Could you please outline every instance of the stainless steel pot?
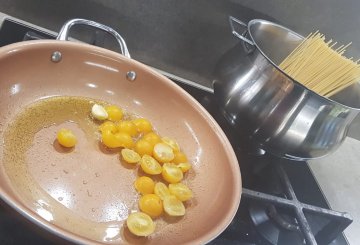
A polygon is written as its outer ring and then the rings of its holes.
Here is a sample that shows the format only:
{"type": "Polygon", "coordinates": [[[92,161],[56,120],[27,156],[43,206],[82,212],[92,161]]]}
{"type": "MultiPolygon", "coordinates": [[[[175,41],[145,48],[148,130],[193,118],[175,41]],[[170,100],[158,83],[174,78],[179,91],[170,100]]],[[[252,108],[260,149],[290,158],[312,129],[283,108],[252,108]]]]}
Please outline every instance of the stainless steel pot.
{"type": "Polygon", "coordinates": [[[325,98],[309,90],[283,72],[277,65],[303,40],[302,36],[280,25],[268,21],[256,19],[246,24],[230,16],[230,24],[234,35],[241,39],[240,43],[226,53],[219,62],[215,70],[214,92],[218,99],[223,113],[230,123],[242,134],[251,138],[259,147],[280,157],[298,160],[311,159],[324,156],[338,148],[345,138],[350,124],[360,111],[360,85],[357,83],[331,98],[325,98]],[[244,31],[240,34],[236,29],[240,27],[244,31]]]}

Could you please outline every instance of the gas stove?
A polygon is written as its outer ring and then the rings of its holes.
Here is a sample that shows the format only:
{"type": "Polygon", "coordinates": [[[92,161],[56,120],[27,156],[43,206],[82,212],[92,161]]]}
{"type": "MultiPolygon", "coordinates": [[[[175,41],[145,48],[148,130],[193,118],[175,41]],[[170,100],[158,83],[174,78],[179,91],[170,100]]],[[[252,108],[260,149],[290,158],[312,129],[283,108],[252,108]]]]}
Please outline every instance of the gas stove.
{"type": "MultiPolygon", "coordinates": [[[[330,210],[326,199],[318,185],[309,167],[307,162],[293,162],[289,160],[280,159],[253,147],[247,139],[243,137],[230,126],[220,112],[217,106],[216,99],[210,89],[200,86],[196,83],[178,77],[164,71],[159,71],[170,78],[200,102],[205,109],[209,111],[222,128],[231,142],[240,164],[243,183],[243,189],[241,203],[236,215],[227,229],[209,244],[344,244],[348,244],[342,232],[353,221],[348,213],[330,210]]],[[[1,201],[0,206],[0,244],[62,244],[69,243],[32,224],[1,201]]],[[[54,33],[11,19],[4,19],[0,31],[0,46],[25,40],[42,39],[55,39],[54,33]]],[[[101,45],[101,34],[97,33],[91,43],[97,45],[101,45]]]]}

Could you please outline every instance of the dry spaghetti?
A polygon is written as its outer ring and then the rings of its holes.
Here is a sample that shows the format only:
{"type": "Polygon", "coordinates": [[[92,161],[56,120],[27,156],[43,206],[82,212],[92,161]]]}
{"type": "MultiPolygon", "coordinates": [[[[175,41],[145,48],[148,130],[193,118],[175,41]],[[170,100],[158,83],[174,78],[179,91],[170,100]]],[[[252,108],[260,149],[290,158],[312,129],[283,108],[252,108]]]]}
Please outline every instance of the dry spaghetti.
{"type": "Polygon", "coordinates": [[[331,96],[343,89],[358,81],[360,77],[360,67],[359,60],[353,62],[353,58],[347,58],[343,55],[347,48],[351,43],[347,45],[341,45],[335,49],[336,42],[330,40],[326,42],[325,40],[325,36],[318,31],[307,36],[300,45],[296,47],[294,51],[289,56],[285,58],[279,66],[284,72],[308,88],[321,95],[327,97],[331,96]]]}

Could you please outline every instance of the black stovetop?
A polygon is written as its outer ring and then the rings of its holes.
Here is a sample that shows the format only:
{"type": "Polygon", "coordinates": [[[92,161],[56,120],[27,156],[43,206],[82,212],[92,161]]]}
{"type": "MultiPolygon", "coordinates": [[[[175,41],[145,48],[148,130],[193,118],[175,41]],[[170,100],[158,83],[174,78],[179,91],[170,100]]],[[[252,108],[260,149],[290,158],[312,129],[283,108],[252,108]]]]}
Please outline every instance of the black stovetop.
{"type": "MultiPolygon", "coordinates": [[[[203,107],[209,111],[227,135],[233,147],[239,161],[244,188],[239,209],[235,217],[227,229],[209,244],[304,244],[306,240],[308,244],[326,244],[332,240],[331,244],[348,244],[341,231],[352,222],[346,213],[324,210],[329,208],[326,200],[306,162],[294,162],[289,160],[279,159],[268,154],[261,155],[257,150],[253,148],[249,141],[233,130],[223,117],[216,104],[216,100],[213,94],[178,81],[174,81],[201,103],[203,107]],[[313,233],[304,237],[303,230],[308,228],[313,233]],[[305,226],[300,222],[299,211],[300,216],[307,219],[305,226]]],[[[69,243],[61,239],[26,220],[1,201],[0,206],[0,244],[60,244],[69,243]]],[[[40,38],[55,38],[51,35],[11,20],[5,20],[0,30],[0,46],[24,40],[40,38]]]]}

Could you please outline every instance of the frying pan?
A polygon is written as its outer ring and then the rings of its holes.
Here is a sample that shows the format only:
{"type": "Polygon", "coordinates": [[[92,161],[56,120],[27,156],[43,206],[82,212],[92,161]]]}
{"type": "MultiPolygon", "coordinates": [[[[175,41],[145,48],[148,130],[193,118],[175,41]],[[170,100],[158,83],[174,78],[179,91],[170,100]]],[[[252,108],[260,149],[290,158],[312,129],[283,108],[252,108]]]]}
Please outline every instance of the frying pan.
{"type": "Polygon", "coordinates": [[[177,85],[148,67],[130,58],[125,42],[113,29],[91,21],[80,19],[74,19],[65,24],[59,34],[57,40],[30,41],[13,44],[0,48],[0,115],[0,137],[2,141],[0,148],[0,195],[2,199],[21,214],[36,224],[72,242],[90,244],[106,243],[173,244],[199,244],[208,242],[221,233],[231,221],[237,211],[241,194],[241,179],[239,166],[232,148],[220,127],[201,105],[177,85]],[[176,139],[188,157],[193,167],[186,177],[187,183],[194,192],[194,198],[186,204],[186,216],[176,219],[165,216],[156,220],[156,232],[149,237],[136,237],[127,230],[125,221],[129,213],[136,209],[139,196],[134,190],[133,183],[138,173],[136,169],[121,164],[118,153],[104,152],[100,145],[88,141],[86,134],[79,125],[66,120],[42,129],[35,134],[23,162],[12,162],[12,156],[17,154],[16,150],[7,155],[5,151],[7,146],[12,143],[7,141],[5,135],[17,115],[29,105],[39,100],[54,96],[80,96],[103,101],[121,106],[125,110],[147,118],[151,121],[160,134],[176,139]],[[123,55],[101,48],[77,42],[66,42],[70,28],[75,24],[90,25],[112,34],[118,42],[123,55]],[[72,152],[62,152],[55,148],[56,131],[63,127],[72,129],[78,137],[78,143],[72,152]]]}

